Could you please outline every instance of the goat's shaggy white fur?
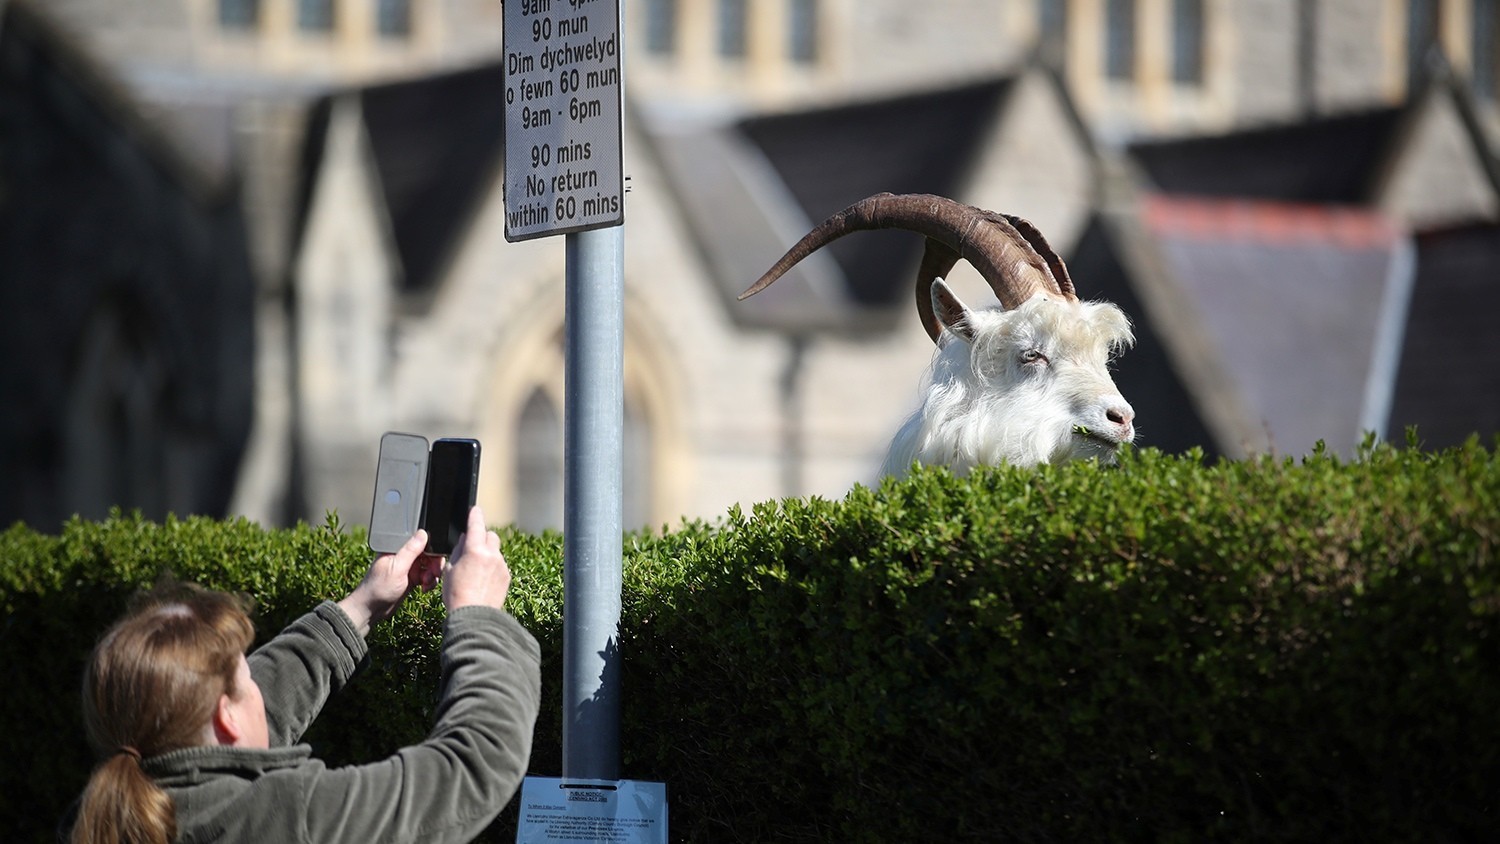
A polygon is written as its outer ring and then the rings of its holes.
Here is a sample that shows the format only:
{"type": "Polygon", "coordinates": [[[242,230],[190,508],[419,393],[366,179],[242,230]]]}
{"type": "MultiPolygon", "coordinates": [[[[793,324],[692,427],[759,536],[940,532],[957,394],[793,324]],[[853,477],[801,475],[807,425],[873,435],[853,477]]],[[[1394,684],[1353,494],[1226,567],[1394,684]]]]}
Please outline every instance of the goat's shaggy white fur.
{"type": "MultiPolygon", "coordinates": [[[[1069,301],[1039,293],[1013,310],[961,308],[961,318],[945,321],[922,404],[895,436],[881,473],[903,476],[914,462],[947,465],[960,474],[979,464],[1009,463],[1023,465],[1091,458],[1111,461],[1119,444],[1134,440],[1133,411],[1114,384],[1107,367],[1113,354],[1135,342],[1128,318],[1117,306],[1104,302],[1069,301]]],[[[934,286],[934,298],[953,295],[939,279],[934,286]]]]}

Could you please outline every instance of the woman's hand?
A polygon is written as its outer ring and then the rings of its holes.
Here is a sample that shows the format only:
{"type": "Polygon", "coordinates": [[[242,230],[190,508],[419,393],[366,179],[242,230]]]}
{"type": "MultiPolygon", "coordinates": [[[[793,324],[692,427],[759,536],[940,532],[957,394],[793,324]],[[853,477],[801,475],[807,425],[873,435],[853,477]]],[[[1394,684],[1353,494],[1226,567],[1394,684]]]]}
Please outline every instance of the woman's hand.
{"type": "Polygon", "coordinates": [[[385,554],[377,556],[361,582],[339,605],[354,623],[356,629],[362,636],[367,635],[372,625],[390,617],[414,588],[429,591],[435,587],[445,561],[443,556],[425,553],[427,533],[420,529],[394,554],[385,554]]]}
{"type": "Polygon", "coordinates": [[[443,598],[446,608],[451,611],[459,607],[478,604],[502,609],[511,583],[511,573],[500,549],[500,540],[497,533],[486,529],[483,512],[475,505],[469,512],[466,532],[460,537],[451,559],[443,568],[443,598]]]}

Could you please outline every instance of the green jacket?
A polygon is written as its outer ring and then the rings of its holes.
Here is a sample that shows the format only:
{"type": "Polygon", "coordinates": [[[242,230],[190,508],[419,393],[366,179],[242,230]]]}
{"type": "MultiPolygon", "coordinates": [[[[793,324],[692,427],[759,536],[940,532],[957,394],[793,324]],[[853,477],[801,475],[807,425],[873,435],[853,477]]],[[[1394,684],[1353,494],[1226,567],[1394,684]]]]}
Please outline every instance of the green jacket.
{"type": "Polygon", "coordinates": [[[347,617],[334,603],[323,603],[248,657],[251,671],[265,698],[271,748],[264,750],[211,746],[188,748],[144,760],[144,768],[175,801],[180,842],[300,842],[370,844],[381,842],[464,842],[480,834],[509,802],[525,775],[540,692],[539,648],[532,636],[506,612],[486,607],[465,607],[451,612],[445,622],[440,696],[435,723],[426,740],[375,763],[332,769],[310,756],[310,746],[296,743],[330,697],[357,672],[367,648],[347,617]]]}

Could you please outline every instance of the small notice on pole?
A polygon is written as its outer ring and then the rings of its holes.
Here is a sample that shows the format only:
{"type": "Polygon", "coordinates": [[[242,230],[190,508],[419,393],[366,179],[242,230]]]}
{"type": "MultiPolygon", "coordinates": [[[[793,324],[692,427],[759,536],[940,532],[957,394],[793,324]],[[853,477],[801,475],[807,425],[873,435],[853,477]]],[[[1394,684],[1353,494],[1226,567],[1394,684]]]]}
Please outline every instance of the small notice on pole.
{"type": "Polygon", "coordinates": [[[504,4],[505,101],[505,238],[512,241],[617,225],[623,223],[623,186],[619,16],[619,0],[513,0],[504,4]]]}
{"type": "Polygon", "coordinates": [[[523,782],[517,844],[665,844],[668,840],[668,814],[665,783],[622,780],[580,780],[537,777],[527,777],[523,782]]]}

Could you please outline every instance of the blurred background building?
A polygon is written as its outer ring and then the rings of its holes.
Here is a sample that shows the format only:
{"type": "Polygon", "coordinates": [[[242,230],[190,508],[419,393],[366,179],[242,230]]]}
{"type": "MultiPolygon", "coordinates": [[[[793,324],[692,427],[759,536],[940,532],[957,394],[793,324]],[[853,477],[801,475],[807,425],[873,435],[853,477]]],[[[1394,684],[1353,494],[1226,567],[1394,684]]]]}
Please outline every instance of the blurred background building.
{"type": "MultiPolygon", "coordinates": [[[[1083,295],[1117,301],[1136,321],[1139,344],[1119,361],[1117,381],[1138,412],[1141,445],[1222,455],[1354,448],[1367,430],[1398,440],[1412,423],[1430,448],[1500,431],[1500,353],[1494,340],[1500,177],[1494,154],[1500,72],[1500,0],[625,0],[622,34],[626,90],[626,525],[660,525],[778,496],[835,495],[875,477],[887,441],[913,407],[931,345],[908,310],[920,239],[894,232],[852,236],[752,301],[733,299],[799,235],[829,214],[874,191],[932,192],[1031,218],[1066,258],[1083,295]]],[[[495,0],[5,0],[0,3],[0,295],[14,327],[4,333],[0,519],[50,528],[74,512],[99,517],[112,505],[175,513],[241,514],[275,525],[337,509],[348,523],[367,519],[379,434],[388,429],[483,440],[482,500],[492,520],[534,529],[561,526],[562,239],[510,244],[503,239],[502,11],[495,0]]],[[[990,301],[975,273],[953,279],[969,302],[990,301]]]]}

